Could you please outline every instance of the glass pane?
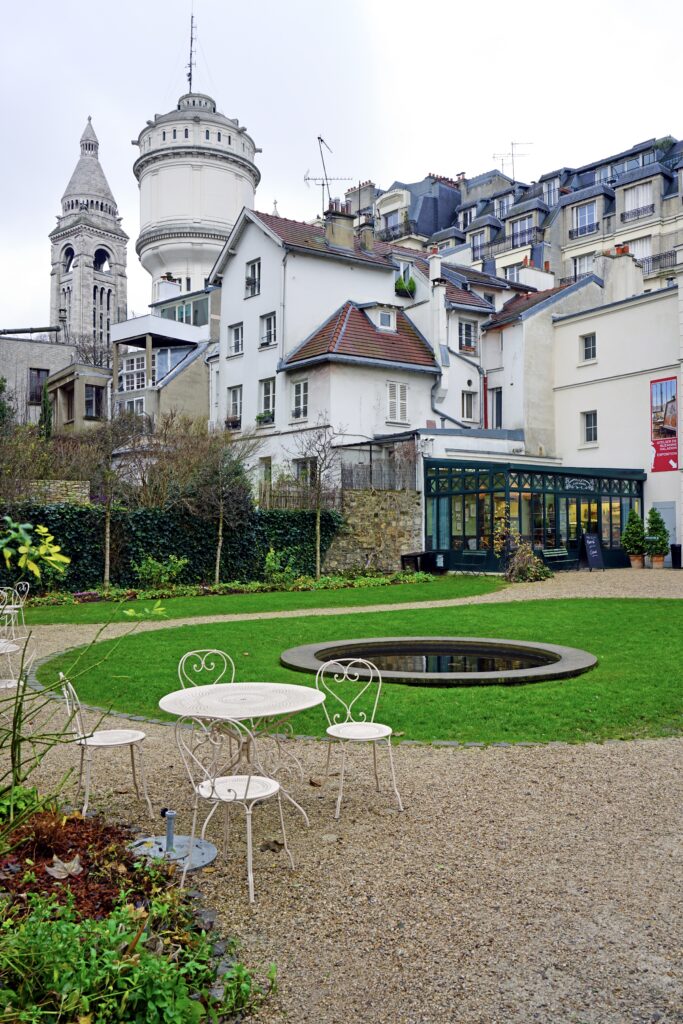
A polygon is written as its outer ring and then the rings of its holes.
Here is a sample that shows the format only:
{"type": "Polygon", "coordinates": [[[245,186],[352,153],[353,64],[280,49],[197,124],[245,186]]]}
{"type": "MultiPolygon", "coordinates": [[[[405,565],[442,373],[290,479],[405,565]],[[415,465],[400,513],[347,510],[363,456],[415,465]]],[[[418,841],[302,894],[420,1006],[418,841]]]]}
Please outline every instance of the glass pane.
{"type": "Polygon", "coordinates": [[[534,547],[542,547],[544,542],[543,517],[543,496],[539,494],[532,494],[532,522],[533,532],[532,537],[534,547]]]}
{"type": "Polygon", "coordinates": [[[434,528],[434,514],[435,498],[426,498],[426,505],[425,515],[426,519],[426,550],[433,550],[434,528]]]}
{"type": "Polygon", "coordinates": [[[463,546],[463,499],[461,495],[456,495],[451,498],[451,548],[455,550],[461,550],[463,546]]]}
{"type": "Polygon", "coordinates": [[[512,531],[519,532],[519,492],[510,492],[510,498],[509,502],[510,506],[510,527],[512,531]]]}
{"type": "Polygon", "coordinates": [[[520,507],[520,532],[523,538],[527,540],[531,540],[532,532],[531,495],[527,493],[522,493],[520,507]]]}
{"type": "Polygon", "coordinates": [[[438,512],[438,549],[446,549],[450,547],[450,499],[447,497],[438,498],[439,503],[438,512]]]}
{"type": "Polygon", "coordinates": [[[610,512],[611,504],[609,498],[603,498],[601,501],[601,541],[604,546],[610,546],[610,512]]]}
{"type": "Polygon", "coordinates": [[[487,493],[479,495],[479,548],[491,548],[492,544],[491,500],[491,495],[487,493]]]}
{"type": "Polygon", "coordinates": [[[577,536],[577,503],[576,499],[570,499],[567,503],[568,507],[567,512],[568,512],[567,535],[568,541],[576,542],[577,536]]]}
{"type": "Polygon", "coordinates": [[[562,546],[566,546],[568,539],[567,508],[568,501],[562,497],[559,501],[558,512],[557,535],[558,545],[562,546]]]}
{"type": "Polygon", "coordinates": [[[505,473],[495,473],[493,480],[493,485],[495,489],[500,490],[504,490],[505,486],[505,473]]]}
{"type": "Polygon", "coordinates": [[[465,476],[464,484],[465,490],[475,490],[477,486],[476,477],[475,473],[468,472],[465,476]]]}
{"type": "Polygon", "coordinates": [[[549,493],[545,498],[545,547],[554,548],[556,545],[556,517],[555,496],[549,493]]]}
{"type": "Polygon", "coordinates": [[[619,500],[613,498],[611,501],[611,545],[615,547],[620,546],[621,530],[621,504],[619,500]]]}
{"type": "Polygon", "coordinates": [[[467,494],[464,498],[464,533],[467,540],[466,546],[474,548],[476,543],[477,529],[477,496],[472,494],[467,494]]]}

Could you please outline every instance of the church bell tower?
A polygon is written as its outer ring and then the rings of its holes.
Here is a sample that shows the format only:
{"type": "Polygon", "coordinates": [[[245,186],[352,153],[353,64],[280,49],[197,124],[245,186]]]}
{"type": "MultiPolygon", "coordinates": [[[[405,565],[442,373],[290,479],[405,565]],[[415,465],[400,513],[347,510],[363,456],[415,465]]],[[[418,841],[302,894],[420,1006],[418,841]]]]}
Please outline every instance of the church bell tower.
{"type": "Polygon", "coordinates": [[[51,282],[50,325],[62,326],[66,340],[94,342],[105,346],[109,345],[111,325],[127,318],[126,248],[128,237],[123,231],[115,200],[98,159],[99,144],[89,116],[80,141],[81,155],[62,198],[62,212],[57,218],[57,227],[50,233],[51,249],[51,282]]]}

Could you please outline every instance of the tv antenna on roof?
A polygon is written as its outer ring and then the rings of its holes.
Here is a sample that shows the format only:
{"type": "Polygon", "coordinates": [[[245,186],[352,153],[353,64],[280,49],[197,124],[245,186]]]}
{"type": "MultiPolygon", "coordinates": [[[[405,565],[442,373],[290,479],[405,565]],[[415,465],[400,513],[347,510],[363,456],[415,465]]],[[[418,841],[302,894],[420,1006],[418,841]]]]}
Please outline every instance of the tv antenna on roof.
{"type": "Polygon", "coordinates": [[[325,215],[325,190],[327,190],[328,208],[331,202],[331,194],[329,184],[330,181],[349,181],[354,180],[350,177],[329,177],[327,174],[323,151],[323,145],[331,154],[332,150],[322,137],[318,135],[318,141],[323,172],[323,177],[311,177],[308,170],[304,176],[304,181],[308,186],[309,183],[320,184],[322,192],[322,214],[325,215]]]}
{"type": "Polygon", "coordinates": [[[188,68],[187,77],[189,88],[189,92],[192,93],[193,67],[196,67],[195,47],[196,41],[196,32],[194,15],[191,13],[191,24],[190,47],[189,63],[185,66],[188,68]]]}

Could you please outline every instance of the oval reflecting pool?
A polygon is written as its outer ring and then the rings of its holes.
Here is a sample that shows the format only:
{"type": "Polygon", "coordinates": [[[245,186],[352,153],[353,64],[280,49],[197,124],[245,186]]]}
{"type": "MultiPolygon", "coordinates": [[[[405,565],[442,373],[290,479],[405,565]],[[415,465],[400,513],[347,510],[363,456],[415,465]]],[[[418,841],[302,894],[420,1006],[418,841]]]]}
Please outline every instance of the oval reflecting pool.
{"type": "Polygon", "coordinates": [[[592,654],[576,648],[495,638],[461,637],[387,637],[350,640],[300,646],[284,651],[280,662],[289,668],[314,673],[328,660],[356,658],[373,662],[380,671],[383,681],[422,686],[457,686],[518,684],[568,678],[586,672],[598,662],[592,654]]]}

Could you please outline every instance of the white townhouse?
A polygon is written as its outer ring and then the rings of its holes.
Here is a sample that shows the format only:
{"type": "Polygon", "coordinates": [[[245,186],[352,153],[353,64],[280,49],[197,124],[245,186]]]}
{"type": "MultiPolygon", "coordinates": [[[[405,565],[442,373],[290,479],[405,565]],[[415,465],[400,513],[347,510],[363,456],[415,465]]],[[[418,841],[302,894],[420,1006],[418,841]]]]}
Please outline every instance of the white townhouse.
{"type": "Polygon", "coordinates": [[[275,464],[293,461],[302,432],[325,421],[340,433],[340,444],[361,441],[418,427],[480,427],[479,325],[500,306],[500,294],[523,287],[460,268],[442,266],[439,258],[374,240],[371,229],[354,232],[352,214],[338,204],[327,213],[324,226],[243,210],[211,274],[210,284],[221,284],[221,322],[219,352],[212,362],[212,425],[233,430],[257,429],[264,437],[260,468],[266,477],[275,464]]]}

